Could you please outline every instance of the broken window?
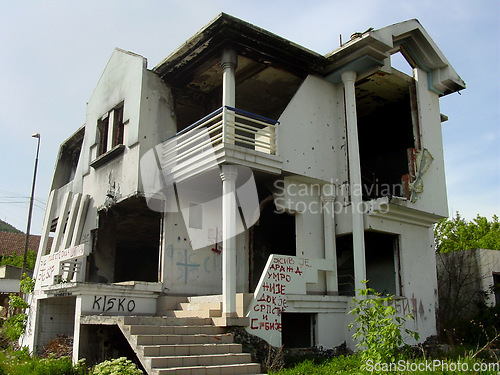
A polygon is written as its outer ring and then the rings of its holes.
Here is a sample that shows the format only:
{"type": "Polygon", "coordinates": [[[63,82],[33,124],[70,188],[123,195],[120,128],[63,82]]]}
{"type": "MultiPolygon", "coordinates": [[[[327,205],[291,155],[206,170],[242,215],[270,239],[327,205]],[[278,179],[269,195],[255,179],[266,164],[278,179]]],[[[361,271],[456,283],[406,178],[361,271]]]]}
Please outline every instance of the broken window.
{"type": "Polygon", "coordinates": [[[403,181],[407,178],[410,171],[409,165],[413,160],[409,155],[416,149],[420,149],[420,140],[414,79],[392,68],[392,74],[379,72],[358,82],[356,88],[359,146],[363,191],[363,198],[367,200],[387,196],[398,196],[402,197],[407,195],[403,181]]]}
{"type": "MultiPolygon", "coordinates": [[[[368,287],[373,288],[376,292],[393,295],[403,295],[401,277],[399,270],[399,237],[396,235],[378,232],[364,232],[365,250],[366,278],[368,281],[368,287]]],[[[355,292],[354,257],[353,256],[353,239],[352,234],[341,236],[336,238],[337,257],[337,265],[338,285],[339,295],[349,296],[353,296],[355,292]]]]}
{"type": "Polygon", "coordinates": [[[144,198],[133,197],[99,212],[99,225],[93,250],[89,257],[88,276],[90,282],[107,283],[130,281],[158,282],[159,264],[161,244],[160,240],[161,220],[161,213],[156,212],[149,209],[144,198]]]}
{"type": "Polygon", "coordinates": [[[119,145],[123,144],[124,131],[123,112],[124,107],[122,103],[102,116],[97,122],[97,136],[98,150],[97,157],[109,151],[119,145]]]}
{"type": "Polygon", "coordinates": [[[390,234],[378,232],[365,232],[365,249],[366,277],[368,281],[368,287],[372,288],[383,295],[402,295],[401,291],[395,286],[401,285],[399,281],[399,245],[398,236],[390,234]]]}
{"type": "Polygon", "coordinates": [[[85,131],[85,127],[81,127],[78,131],[62,144],[60,149],[57,163],[52,184],[51,190],[60,188],[74,179],[80,155],[85,131]]]}

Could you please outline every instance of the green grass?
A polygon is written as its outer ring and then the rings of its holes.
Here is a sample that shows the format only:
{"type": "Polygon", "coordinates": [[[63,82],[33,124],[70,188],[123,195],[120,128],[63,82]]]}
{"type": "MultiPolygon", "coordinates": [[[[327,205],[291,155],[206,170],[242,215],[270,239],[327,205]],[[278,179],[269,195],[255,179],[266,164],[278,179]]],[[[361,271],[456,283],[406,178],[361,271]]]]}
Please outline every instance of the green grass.
{"type": "MultiPolygon", "coordinates": [[[[395,363],[393,369],[386,367],[382,364],[368,363],[366,369],[362,371],[362,362],[360,356],[356,355],[350,356],[341,356],[321,362],[316,362],[312,360],[306,360],[297,364],[290,368],[286,368],[276,372],[269,372],[270,375],[302,375],[325,374],[332,375],[385,374],[403,375],[410,374],[450,374],[476,374],[497,375],[499,371],[492,367],[488,370],[484,371],[479,366],[474,372],[474,365],[478,366],[482,365],[480,361],[465,357],[461,357],[454,360],[446,359],[442,361],[438,359],[439,363],[434,360],[415,359],[409,360],[405,359],[395,363]],[[461,364],[462,369],[468,368],[468,371],[459,371],[461,368],[456,368],[457,364],[461,364]]],[[[484,362],[482,366],[488,366],[484,362]]]]}
{"type": "Polygon", "coordinates": [[[10,349],[0,351],[0,375],[57,375],[83,375],[88,373],[85,367],[79,364],[73,366],[71,358],[67,357],[55,358],[43,358],[30,356],[27,350],[19,350],[15,351],[10,349]]]}

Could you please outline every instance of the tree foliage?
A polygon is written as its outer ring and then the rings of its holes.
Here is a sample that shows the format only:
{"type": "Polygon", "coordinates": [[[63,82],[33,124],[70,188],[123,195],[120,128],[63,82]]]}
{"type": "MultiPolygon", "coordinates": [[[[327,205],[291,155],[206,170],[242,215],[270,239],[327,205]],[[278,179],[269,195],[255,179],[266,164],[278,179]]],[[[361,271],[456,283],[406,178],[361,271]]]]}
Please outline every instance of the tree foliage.
{"type": "Polygon", "coordinates": [[[479,215],[474,219],[469,221],[460,216],[458,212],[453,218],[439,220],[434,229],[434,233],[436,248],[436,252],[443,253],[479,248],[485,249],[500,250],[500,223],[498,218],[495,214],[490,222],[487,218],[479,215]]]}
{"type": "MultiPolygon", "coordinates": [[[[0,262],[0,266],[3,265],[9,265],[22,268],[24,258],[24,254],[20,255],[14,254],[13,255],[1,257],[0,262]]],[[[36,262],[37,253],[33,251],[28,249],[27,256],[27,258],[26,269],[33,270],[36,262]]]]}

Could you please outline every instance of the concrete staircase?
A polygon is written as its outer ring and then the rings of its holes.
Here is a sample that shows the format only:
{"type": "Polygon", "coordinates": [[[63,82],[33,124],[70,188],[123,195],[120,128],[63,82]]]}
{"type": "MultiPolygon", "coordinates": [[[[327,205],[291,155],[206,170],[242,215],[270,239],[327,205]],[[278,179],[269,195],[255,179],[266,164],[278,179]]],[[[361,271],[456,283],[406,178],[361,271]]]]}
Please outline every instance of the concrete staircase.
{"type": "MultiPolygon", "coordinates": [[[[260,373],[260,364],[251,363],[251,355],[247,353],[242,353],[242,346],[233,342],[233,335],[227,332],[227,328],[217,324],[226,322],[222,316],[222,308],[219,296],[206,296],[202,297],[184,297],[170,298],[168,303],[170,307],[176,306],[177,310],[165,310],[161,316],[145,316],[123,317],[117,324],[135,352],[149,375],[162,375],[173,374],[192,375],[256,374],[260,373]]],[[[231,318],[240,323],[249,319],[243,317],[244,307],[248,300],[241,294],[238,318],[231,318]]]]}

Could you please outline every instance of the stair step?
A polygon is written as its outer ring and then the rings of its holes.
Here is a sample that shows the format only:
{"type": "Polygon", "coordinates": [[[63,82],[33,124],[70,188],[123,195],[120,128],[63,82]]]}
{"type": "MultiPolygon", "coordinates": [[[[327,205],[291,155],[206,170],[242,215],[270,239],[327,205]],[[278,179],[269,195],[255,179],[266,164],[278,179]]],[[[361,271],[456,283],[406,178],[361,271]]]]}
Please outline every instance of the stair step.
{"type": "Polygon", "coordinates": [[[171,317],[182,318],[203,318],[222,317],[222,309],[199,309],[197,310],[172,310],[166,312],[167,316],[171,317]]]}
{"type": "Polygon", "coordinates": [[[220,334],[225,333],[225,329],[221,327],[217,327],[212,325],[204,325],[198,326],[194,325],[184,326],[176,325],[178,326],[169,326],[147,325],[130,325],[130,334],[133,335],[146,334],[144,335],[175,334],[181,335],[192,334],[220,334]]]}
{"type": "Polygon", "coordinates": [[[233,343],[233,335],[229,334],[221,334],[209,335],[205,334],[187,335],[175,335],[177,334],[169,335],[137,335],[137,345],[155,345],[182,344],[198,344],[221,343],[233,343]]]}
{"type": "Polygon", "coordinates": [[[179,303],[180,309],[185,311],[198,310],[221,310],[222,308],[222,302],[189,302],[185,303],[179,303]]]}
{"type": "Polygon", "coordinates": [[[169,326],[190,326],[211,325],[213,321],[209,318],[186,317],[180,318],[165,316],[125,316],[122,324],[129,325],[146,325],[169,326]]]}
{"type": "Polygon", "coordinates": [[[195,355],[191,356],[177,356],[155,357],[150,358],[152,368],[179,367],[208,366],[234,364],[247,364],[251,362],[251,355],[247,353],[230,353],[228,354],[195,355]]]}
{"type": "Polygon", "coordinates": [[[250,374],[260,374],[260,365],[251,363],[252,364],[234,364],[211,366],[204,366],[182,367],[173,368],[165,369],[158,369],[157,371],[158,375],[227,375],[250,374]]]}
{"type": "Polygon", "coordinates": [[[147,345],[143,346],[143,352],[145,357],[174,356],[197,355],[209,355],[218,354],[237,353],[241,353],[242,349],[242,345],[233,343],[224,343],[220,344],[202,344],[180,345],[147,345]]]}

